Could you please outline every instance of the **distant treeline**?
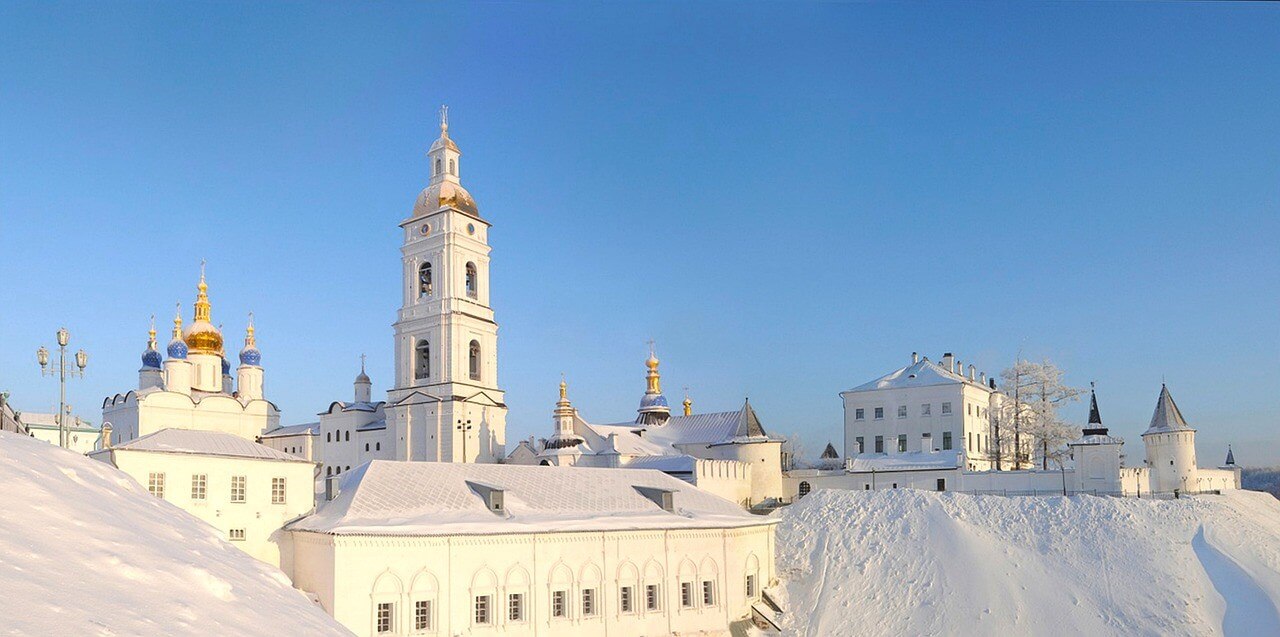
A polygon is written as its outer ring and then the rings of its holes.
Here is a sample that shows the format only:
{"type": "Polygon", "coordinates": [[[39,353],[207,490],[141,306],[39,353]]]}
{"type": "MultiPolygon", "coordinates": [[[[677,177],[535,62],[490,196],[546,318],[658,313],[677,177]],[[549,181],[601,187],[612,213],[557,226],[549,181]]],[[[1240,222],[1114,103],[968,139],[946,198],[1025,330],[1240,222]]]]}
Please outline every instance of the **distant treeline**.
{"type": "Polygon", "coordinates": [[[1280,467],[1258,467],[1254,468],[1242,468],[1242,484],[1245,489],[1271,493],[1275,497],[1280,498],[1280,467]]]}

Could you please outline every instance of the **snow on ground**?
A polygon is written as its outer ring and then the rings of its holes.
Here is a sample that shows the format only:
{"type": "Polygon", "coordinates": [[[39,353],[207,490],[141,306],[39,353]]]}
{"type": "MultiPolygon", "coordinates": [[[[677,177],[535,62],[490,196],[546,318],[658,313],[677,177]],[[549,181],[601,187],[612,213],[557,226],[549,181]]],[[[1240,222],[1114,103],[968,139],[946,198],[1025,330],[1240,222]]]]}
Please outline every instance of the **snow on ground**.
{"type": "Polygon", "coordinates": [[[783,627],[787,635],[1277,635],[1280,627],[1280,502],[1268,494],[1243,491],[1178,500],[1147,500],[1091,497],[1000,497],[904,490],[870,492],[818,490],[783,512],[778,532],[778,567],[788,601],[783,627]]]}
{"type": "Polygon", "coordinates": [[[222,540],[218,531],[168,503],[153,497],[127,475],[104,463],[25,436],[0,431],[0,633],[8,635],[347,635],[351,634],[295,588],[279,570],[254,559],[222,540]]]}

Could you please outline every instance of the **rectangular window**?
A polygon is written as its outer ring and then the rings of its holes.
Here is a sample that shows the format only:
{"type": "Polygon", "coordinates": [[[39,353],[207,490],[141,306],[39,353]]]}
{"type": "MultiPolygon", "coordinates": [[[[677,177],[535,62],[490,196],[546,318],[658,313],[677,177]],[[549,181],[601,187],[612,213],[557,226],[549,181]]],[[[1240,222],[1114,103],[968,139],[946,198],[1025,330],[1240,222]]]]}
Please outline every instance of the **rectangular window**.
{"type": "Polygon", "coordinates": [[[907,443],[907,439],[906,434],[899,434],[898,439],[898,452],[902,453],[906,452],[907,443]]]}
{"type": "Polygon", "coordinates": [[[681,603],[683,608],[692,608],[694,605],[692,582],[681,582],[681,603]]]}
{"type": "Polygon", "coordinates": [[[972,416],[973,414],[973,404],[971,403],[966,403],[967,415],[972,416]]]}
{"type": "Polygon", "coordinates": [[[860,454],[864,453],[864,437],[856,437],[855,441],[856,449],[856,453],[860,454]]]}
{"type": "Polygon", "coordinates": [[[432,618],[432,602],[429,600],[419,600],[415,602],[414,611],[414,628],[418,631],[427,631],[431,630],[433,625],[432,618]]]}
{"type": "Polygon", "coordinates": [[[475,596],[475,623],[481,625],[486,625],[490,624],[492,620],[491,615],[490,596],[486,595],[475,596]]]}
{"type": "Polygon", "coordinates": [[[951,404],[950,402],[943,402],[941,408],[941,414],[945,416],[945,415],[949,415],[952,413],[951,404]]]}
{"type": "Polygon", "coordinates": [[[620,610],[624,613],[630,613],[634,611],[633,590],[632,586],[624,586],[620,588],[620,610]]]}
{"type": "Polygon", "coordinates": [[[271,498],[272,504],[286,504],[286,479],[282,477],[272,478],[271,498]]]}
{"type": "Polygon", "coordinates": [[[921,405],[921,416],[931,416],[931,403],[925,403],[921,405]]]}
{"type": "Polygon", "coordinates": [[[596,615],[596,593],[595,589],[585,588],[581,590],[582,600],[582,613],[584,617],[591,617],[596,615]]]}
{"type": "Polygon", "coordinates": [[[973,433],[968,431],[967,436],[967,443],[966,450],[970,452],[974,451],[973,442],[973,433]]]}
{"type": "Polygon", "coordinates": [[[376,619],[376,632],[379,634],[387,634],[391,633],[393,629],[394,607],[394,603],[384,602],[377,604],[376,619]]]}
{"type": "Polygon", "coordinates": [[[552,592],[552,617],[558,618],[562,618],[566,617],[567,609],[567,592],[562,590],[552,592]]]}
{"type": "Polygon", "coordinates": [[[508,621],[517,622],[523,621],[523,594],[519,593],[512,593],[508,595],[508,621]]]}
{"type": "Polygon", "coordinates": [[[902,405],[898,406],[897,417],[900,418],[907,418],[907,406],[902,405]]]}
{"type": "Polygon", "coordinates": [[[861,420],[865,419],[865,409],[861,408],[857,408],[855,411],[855,420],[861,420]]]}
{"type": "Polygon", "coordinates": [[[244,503],[246,492],[246,476],[231,476],[231,490],[230,501],[234,503],[244,503]]]}
{"type": "Polygon", "coordinates": [[[951,431],[943,432],[943,450],[951,450],[953,447],[953,440],[951,431]]]}
{"type": "Polygon", "coordinates": [[[946,491],[946,482],[944,478],[939,478],[936,482],[936,490],[940,492],[946,491]]]}
{"type": "Polygon", "coordinates": [[[715,606],[714,585],[714,581],[703,581],[702,589],[703,601],[704,606],[715,606]]]}
{"type": "Polygon", "coordinates": [[[246,533],[245,529],[229,529],[229,539],[232,541],[245,541],[246,537],[246,533]]]}
{"type": "Polygon", "coordinates": [[[154,496],[163,499],[165,487],[165,474],[153,472],[149,474],[147,490],[154,496]]]}
{"type": "Polygon", "coordinates": [[[753,598],[757,596],[756,587],[756,577],[753,573],[746,576],[746,594],[748,598],[753,598]]]}
{"type": "Polygon", "coordinates": [[[884,407],[876,407],[874,410],[874,418],[879,420],[884,418],[884,407]]]}
{"type": "Polygon", "coordinates": [[[646,602],[646,609],[650,611],[656,611],[660,609],[660,603],[659,586],[654,584],[650,584],[645,586],[646,602]]]}
{"type": "Polygon", "coordinates": [[[193,474],[192,479],[191,496],[192,500],[202,501],[206,500],[207,492],[207,474],[193,474]]]}
{"type": "Polygon", "coordinates": [[[884,439],[882,435],[877,435],[875,438],[875,453],[884,453],[884,439]]]}

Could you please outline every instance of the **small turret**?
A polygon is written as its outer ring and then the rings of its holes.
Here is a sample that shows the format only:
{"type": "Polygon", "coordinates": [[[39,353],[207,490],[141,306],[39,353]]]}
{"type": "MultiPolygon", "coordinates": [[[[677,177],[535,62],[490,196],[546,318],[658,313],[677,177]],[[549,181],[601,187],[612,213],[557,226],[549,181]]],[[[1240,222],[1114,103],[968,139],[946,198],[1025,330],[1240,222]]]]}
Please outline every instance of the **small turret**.
{"type": "Polygon", "coordinates": [[[181,306],[179,302],[174,319],[173,338],[167,348],[168,358],[163,362],[164,376],[163,382],[165,390],[186,395],[191,395],[192,373],[192,364],[187,360],[188,348],[183,338],[181,311],[181,306]]]}
{"type": "Polygon", "coordinates": [[[158,348],[155,325],[155,318],[152,314],[148,345],[141,357],[142,366],[139,371],[139,390],[163,387],[164,383],[162,368],[162,358],[158,348]]]}
{"type": "Polygon", "coordinates": [[[667,400],[661,391],[659,364],[651,340],[650,345],[650,356],[646,362],[647,371],[646,376],[647,388],[639,407],[636,423],[648,425],[663,425],[670,419],[670,409],[667,400]]]}
{"type": "Polygon", "coordinates": [[[237,396],[243,401],[262,399],[264,395],[264,371],[261,365],[261,353],[256,344],[255,326],[253,313],[249,312],[244,345],[239,354],[240,365],[237,369],[236,386],[238,390],[237,396]]]}
{"type": "Polygon", "coordinates": [[[358,403],[367,403],[371,402],[372,386],[370,377],[366,374],[365,365],[366,356],[361,354],[361,369],[354,382],[354,401],[358,403]]]}

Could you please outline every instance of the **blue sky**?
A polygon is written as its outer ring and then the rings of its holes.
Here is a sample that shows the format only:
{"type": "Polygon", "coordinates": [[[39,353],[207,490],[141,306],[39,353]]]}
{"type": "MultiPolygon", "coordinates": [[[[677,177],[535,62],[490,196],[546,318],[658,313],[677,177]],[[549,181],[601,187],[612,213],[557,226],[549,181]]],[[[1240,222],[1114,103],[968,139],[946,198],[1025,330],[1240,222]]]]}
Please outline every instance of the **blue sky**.
{"type": "MultiPolygon", "coordinates": [[[[238,347],[248,311],[255,311],[269,394],[290,422],[308,421],[332,400],[347,398],[363,352],[379,394],[392,376],[391,325],[399,299],[399,224],[428,178],[425,151],[437,133],[436,108],[448,102],[466,184],[493,225],[492,293],[500,330],[500,381],[509,392],[509,441],[548,431],[560,373],[567,374],[575,404],[592,421],[628,420],[641,397],[647,339],[657,340],[667,393],[677,400],[687,385],[699,410],[733,410],[749,395],[768,429],[801,435],[811,449],[842,438],[840,391],[902,366],[916,350],[936,359],[947,350],[993,374],[1022,354],[1054,359],[1078,386],[1097,380],[1104,420],[1133,444],[1149,418],[1163,377],[1200,436],[1202,463],[1218,462],[1231,441],[1241,463],[1280,463],[1280,6],[1212,3],[966,4],[309,4],[5,3],[0,10],[0,381],[21,409],[44,410],[57,400],[56,381],[40,377],[33,352],[63,323],[91,354],[89,375],[71,384],[71,403],[96,423],[102,397],[133,387],[150,314],[158,314],[163,341],[176,301],[189,317],[201,258],[208,259],[214,318],[238,347]]],[[[1067,412],[1083,422],[1084,404],[1067,412]]]]}

